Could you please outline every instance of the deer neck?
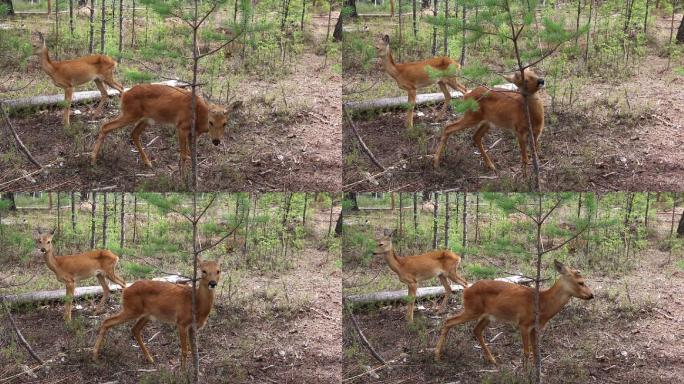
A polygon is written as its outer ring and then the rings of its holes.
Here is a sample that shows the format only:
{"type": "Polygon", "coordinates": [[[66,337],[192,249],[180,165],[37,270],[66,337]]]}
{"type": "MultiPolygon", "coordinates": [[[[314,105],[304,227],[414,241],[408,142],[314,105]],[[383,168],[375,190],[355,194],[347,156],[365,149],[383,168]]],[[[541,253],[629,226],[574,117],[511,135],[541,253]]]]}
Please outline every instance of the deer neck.
{"type": "Polygon", "coordinates": [[[400,275],[402,272],[402,261],[396,254],[393,248],[391,250],[385,253],[384,256],[386,261],[391,269],[396,273],[400,275]]]}
{"type": "Polygon", "coordinates": [[[393,58],[390,47],[388,45],[382,58],[383,62],[383,66],[386,72],[392,77],[396,79],[400,75],[393,58]]]}
{"type": "Polygon", "coordinates": [[[44,71],[48,74],[51,75],[54,71],[54,67],[52,61],[50,60],[48,50],[46,46],[43,46],[39,54],[41,62],[41,66],[44,71]]]}
{"type": "Polygon", "coordinates": [[[47,265],[49,269],[53,271],[55,274],[59,274],[59,269],[56,258],[52,250],[49,250],[44,253],[44,258],[47,265]]]}
{"type": "Polygon", "coordinates": [[[540,293],[540,322],[542,326],[551,318],[553,317],[567,304],[571,297],[563,288],[560,280],[557,280],[552,287],[540,293]]]}
{"type": "Polygon", "coordinates": [[[214,298],[214,290],[209,289],[203,282],[196,290],[197,309],[198,323],[203,324],[205,319],[208,317],[210,311],[213,306],[214,298]]]}

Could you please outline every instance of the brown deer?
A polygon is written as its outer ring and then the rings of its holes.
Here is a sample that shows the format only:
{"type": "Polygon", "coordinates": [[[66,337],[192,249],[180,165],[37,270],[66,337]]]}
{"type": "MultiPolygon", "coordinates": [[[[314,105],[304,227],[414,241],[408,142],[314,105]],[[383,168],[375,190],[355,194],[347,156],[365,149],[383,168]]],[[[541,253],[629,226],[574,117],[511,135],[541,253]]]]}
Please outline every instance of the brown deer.
{"type": "Polygon", "coordinates": [[[91,81],[95,83],[101,93],[101,98],[95,113],[96,117],[102,114],[102,110],[109,97],[103,82],[122,93],[124,89],[122,85],[114,80],[113,73],[117,66],[117,62],[108,56],[99,54],[95,55],[86,56],[71,60],[57,61],[52,61],[49,56],[49,52],[42,34],[37,32],[38,39],[32,39],[32,44],[35,54],[40,56],[41,64],[43,71],[49,75],[56,86],[64,89],[65,93],[66,108],[64,112],[63,120],[65,126],[69,126],[70,122],[69,118],[74,87],[85,84],[91,81]]]}
{"type": "MultiPolygon", "coordinates": [[[[463,310],[458,314],[449,318],[444,322],[435,351],[435,356],[438,361],[449,331],[454,326],[474,320],[478,321],[475,327],[474,332],[486,356],[491,363],[496,364],[496,360],[485,343],[482,333],[492,319],[510,323],[518,328],[522,338],[524,359],[525,364],[532,349],[534,349],[536,334],[534,330],[535,317],[534,308],[534,289],[512,283],[492,280],[482,280],[475,283],[463,291],[463,310]]],[[[540,329],[566,305],[572,296],[586,300],[594,298],[591,290],[585,283],[579,271],[568,268],[558,261],[554,261],[555,268],[561,275],[552,287],[540,293],[540,329]]]]}
{"type": "MultiPolygon", "coordinates": [[[[161,281],[139,280],[123,291],[123,302],[122,309],[119,313],[104,320],[101,326],[94,346],[93,355],[94,360],[98,360],[100,351],[103,346],[108,330],[116,325],[132,320],[136,321],[132,329],[132,333],[146,358],[151,364],[155,361],[142,340],[141,331],[149,321],[153,319],[174,325],[178,328],[181,351],[181,366],[185,368],[185,361],[189,353],[189,336],[192,331],[192,287],[161,281]]],[[[214,289],[217,285],[220,277],[220,260],[214,261],[205,261],[199,260],[198,268],[201,273],[201,279],[197,282],[196,295],[196,323],[199,330],[203,327],[213,306],[214,298],[214,289]]]]}
{"type": "Polygon", "coordinates": [[[518,71],[512,76],[503,76],[510,82],[514,83],[518,87],[519,92],[510,91],[501,89],[491,89],[480,86],[465,95],[464,99],[475,99],[478,104],[478,109],[466,111],[463,116],[455,122],[444,127],[438,147],[434,156],[433,163],[434,167],[438,168],[440,164],[440,157],[445,148],[450,135],[461,130],[473,127],[478,127],[473,139],[487,167],[492,170],[496,170],[482,143],[482,139],[493,126],[505,130],[510,130],[514,132],[517,138],[521,153],[523,175],[526,176],[528,159],[527,152],[527,140],[529,132],[528,122],[524,108],[524,95],[528,95],[530,118],[534,135],[535,148],[538,149],[538,141],[544,126],[544,109],[542,101],[536,93],[544,86],[544,79],[539,77],[531,69],[525,69],[524,81],[518,71]]]}
{"type": "MultiPolygon", "coordinates": [[[[180,150],[180,158],[179,169],[182,176],[185,163],[190,157],[191,112],[191,92],[180,88],[158,84],[143,84],[134,86],[124,93],[121,98],[121,113],[117,118],[102,125],[93,147],[91,158],[91,164],[96,165],[98,152],[105,138],[111,131],[133,124],[134,128],[131,137],[138,150],[142,160],[148,167],[153,167],[144,150],[140,138],[143,131],[151,124],[152,120],[164,124],[174,124],[178,135],[180,150]]],[[[240,100],[232,103],[227,109],[207,102],[197,94],[196,101],[196,128],[198,136],[208,132],[214,145],[219,145],[224,135],[228,114],[243,104],[240,100]]]]}
{"type": "Polygon", "coordinates": [[[226,253],[229,254],[233,253],[240,250],[243,250],[245,245],[245,237],[243,236],[236,236],[235,238],[231,237],[227,239],[225,244],[226,248],[226,253]]]}
{"type": "Polygon", "coordinates": [[[119,259],[117,255],[106,249],[97,249],[77,254],[60,256],[56,257],[53,252],[52,240],[55,230],[48,233],[36,232],[36,242],[38,247],[43,254],[46,264],[55,274],[58,280],[65,284],[67,300],[65,305],[64,318],[66,322],[71,322],[71,315],[72,301],[75,289],[75,283],[96,276],[103,289],[103,295],[96,309],[97,313],[101,312],[109,296],[110,291],[107,279],[125,288],[126,284],[124,280],[116,274],[115,269],[119,259]]]}
{"type": "Polygon", "coordinates": [[[433,278],[437,276],[445,289],[445,295],[439,310],[445,310],[452,288],[447,280],[451,280],[463,286],[464,288],[468,286],[464,278],[460,276],[457,270],[461,260],[460,256],[448,250],[435,250],[417,255],[400,257],[396,255],[392,243],[392,234],[382,236],[378,239],[374,255],[383,256],[391,269],[397,274],[400,280],[408,286],[409,302],[407,312],[407,322],[413,322],[414,305],[416,298],[417,286],[419,282],[433,278]]]}
{"type": "Polygon", "coordinates": [[[448,57],[444,56],[436,57],[422,61],[403,63],[395,63],[392,54],[390,46],[390,37],[385,35],[375,47],[379,56],[382,60],[384,69],[397,83],[400,88],[408,92],[408,98],[409,108],[406,120],[406,125],[409,129],[413,127],[413,112],[416,100],[416,95],[417,89],[427,87],[437,83],[443,93],[445,98],[443,107],[437,119],[442,118],[446,112],[450,103],[451,95],[448,87],[458,90],[465,94],[469,90],[461,84],[453,73],[460,69],[460,65],[455,61],[448,57]],[[428,67],[436,72],[440,71],[444,72],[448,71],[451,74],[436,75],[429,73],[428,67]]]}

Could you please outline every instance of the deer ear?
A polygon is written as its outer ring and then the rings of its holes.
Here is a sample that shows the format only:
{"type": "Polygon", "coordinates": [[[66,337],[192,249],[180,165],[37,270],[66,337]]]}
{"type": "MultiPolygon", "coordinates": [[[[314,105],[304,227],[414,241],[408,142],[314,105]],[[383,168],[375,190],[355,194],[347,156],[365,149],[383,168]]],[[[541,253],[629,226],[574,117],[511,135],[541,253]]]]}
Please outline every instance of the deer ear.
{"type": "Polygon", "coordinates": [[[388,44],[390,43],[390,39],[389,34],[388,36],[387,34],[383,36],[383,41],[388,44]]]}
{"type": "Polygon", "coordinates": [[[50,235],[54,235],[56,231],[56,228],[53,228],[50,233],[50,235]]]}
{"type": "Polygon", "coordinates": [[[565,268],[564,264],[558,261],[559,260],[554,260],[554,265],[558,273],[564,273],[565,269],[565,268]]]}
{"type": "Polygon", "coordinates": [[[228,111],[232,111],[241,108],[243,104],[243,101],[239,100],[237,100],[230,104],[228,111]]]}

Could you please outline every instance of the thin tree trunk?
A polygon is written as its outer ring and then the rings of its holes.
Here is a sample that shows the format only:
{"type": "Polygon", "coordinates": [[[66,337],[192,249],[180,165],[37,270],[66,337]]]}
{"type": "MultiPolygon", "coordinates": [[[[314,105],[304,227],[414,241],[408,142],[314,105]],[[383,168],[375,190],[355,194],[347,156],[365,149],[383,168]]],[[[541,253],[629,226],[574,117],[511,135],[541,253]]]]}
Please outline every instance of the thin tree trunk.
{"type": "Polygon", "coordinates": [[[107,248],[107,233],[108,227],[107,229],[108,221],[108,193],[104,191],[103,196],[103,212],[102,235],[102,246],[103,248],[107,248]]]}
{"type": "Polygon", "coordinates": [[[448,32],[449,10],[449,0],[445,0],[445,13],[444,11],[445,18],[443,44],[444,42],[443,54],[444,56],[448,56],[448,32]]]}
{"type": "Polygon", "coordinates": [[[72,232],[75,232],[76,221],[75,218],[75,192],[72,191],[70,195],[71,209],[71,222],[72,232]]]}
{"type": "Polygon", "coordinates": [[[413,27],[414,39],[417,38],[417,3],[416,5],[417,0],[413,0],[412,3],[412,15],[413,27]]]}
{"type": "Polygon", "coordinates": [[[100,41],[100,53],[104,55],[105,46],[106,24],[106,0],[101,0],[101,20],[100,41]]]}
{"type": "Polygon", "coordinates": [[[645,228],[648,228],[649,210],[650,196],[650,192],[647,192],[646,201],[645,213],[644,218],[644,224],[645,228]]]}
{"type": "Polygon", "coordinates": [[[464,249],[462,257],[464,254],[465,256],[465,249],[467,246],[467,193],[463,192],[463,203],[462,220],[463,232],[462,245],[464,249]]]}
{"type": "Polygon", "coordinates": [[[445,212],[444,235],[444,246],[447,250],[449,247],[449,240],[450,218],[450,193],[446,191],[445,196],[445,212]]]}
{"type": "MultiPolygon", "coordinates": [[[[432,56],[435,56],[437,51],[437,26],[435,25],[433,26],[432,45],[432,56]]],[[[433,16],[437,18],[438,10],[438,0],[433,0],[433,16]]]]}
{"type": "Polygon", "coordinates": [[[123,33],[124,35],[123,28],[123,1],[125,0],[119,0],[119,20],[118,51],[118,58],[120,62],[122,60],[123,44],[123,33]]]}
{"type": "Polygon", "coordinates": [[[480,240],[479,218],[479,207],[480,203],[479,192],[475,192],[476,200],[476,205],[475,226],[475,244],[479,244],[480,240]]]}
{"type": "Polygon", "coordinates": [[[677,192],[673,192],[673,202],[671,220],[671,226],[670,237],[672,237],[674,233],[674,232],[675,212],[677,200],[677,192]]]}
{"type": "Polygon", "coordinates": [[[417,192],[413,192],[413,217],[414,237],[414,247],[417,243],[417,237],[418,219],[417,198],[417,192]]]}
{"type": "Polygon", "coordinates": [[[331,205],[330,210],[329,221],[328,236],[330,236],[332,231],[333,214],[334,206],[334,193],[331,192],[330,194],[331,200],[331,205]]]}
{"type": "Polygon", "coordinates": [[[438,206],[439,194],[438,192],[434,192],[433,211],[433,249],[437,249],[438,239],[438,206]]]}
{"type": "Polygon", "coordinates": [[[133,244],[135,244],[137,240],[137,194],[134,194],[133,221],[133,244]]]}
{"type": "Polygon", "coordinates": [[[57,195],[57,233],[61,233],[61,208],[60,193],[58,190],[57,195]]]}
{"type": "Polygon", "coordinates": [[[55,28],[56,40],[59,41],[60,34],[59,11],[59,0],[55,0],[55,28]]]}
{"type": "Polygon", "coordinates": [[[121,195],[120,217],[120,248],[123,249],[125,240],[125,192],[122,192],[121,195]]]}
{"type": "Polygon", "coordinates": [[[90,6],[89,27],[89,52],[90,54],[94,53],[94,28],[95,6],[95,0],[90,0],[90,6]]]}
{"type": "Polygon", "coordinates": [[[302,225],[303,227],[306,223],[307,201],[308,203],[308,193],[305,192],[304,195],[304,204],[302,218],[302,225]]]}
{"type": "Polygon", "coordinates": [[[403,237],[403,193],[399,191],[399,234],[402,239],[403,237]]]}
{"type": "Polygon", "coordinates": [[[594,1],[596,0],[589,0],[590,4],[589,16],[587,28],[586,39],[585,57],[584,57],[586,65],[588,65],[589,59],[590,38],[591,28],[591,24],[593,11],[594,1]]]}
{"type": "Polygon", "coordinates": [[[91,225],[91,235],[90,248],[93,249],[95,248],[95,225],[96,203],[96,192],[92,191],[92,198],[91,225]]]}
{"type": "Polygon", "coordinates": [[[304,22],[306,7],[306,0],[303,0],[302,7],[301,19],[300,24],[300,30],[303,31],[304,29],[304,22]]]}
{"type": "Polygon", "coordinates": [[[74,35],[73,13],[73,0],[69,0],[69,22],[70,36],[73,37],[74,35]]]}
{"type": "MultiPolygon", "coordinates": [[[[463,28],[462,33],[462,43],[460,61],[459,60],[460,64],[461,67],[465,66],[466,58],[466,28],[463,28]]],[[[463,26],[466,22],[466,6],[465,1],[462,1],[462,16],[461,14],[463,26]]]]}
{"type": "Polygon", "coordinates": [[[132,0],[132,7],[131,28],[131,48],[134,48],[136,44],[135,45],[136,35],[136,30],[135,32],[136,22],[135,23],[136,17],[135,13],[136,9],[136,4],[135,0],[132,0]]]}

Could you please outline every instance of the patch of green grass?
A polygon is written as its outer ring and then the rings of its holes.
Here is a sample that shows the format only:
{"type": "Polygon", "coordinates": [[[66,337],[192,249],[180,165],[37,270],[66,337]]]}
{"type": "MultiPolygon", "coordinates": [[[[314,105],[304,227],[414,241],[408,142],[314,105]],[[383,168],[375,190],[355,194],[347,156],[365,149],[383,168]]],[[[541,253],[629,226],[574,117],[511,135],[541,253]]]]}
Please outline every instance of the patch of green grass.
{"type": "Polygon", "coordinates": [[[126,275],[132,276],[137,279],[147,278],[152,276],[153,272],[155,272],[154,268],[148,265],[144,265],[133,262],[124,261],[120,263],[122,269],[126,275]]]}
{"type": "Polygon", "coordinates": [[[483,266],[479,264],[471,264],[466,267],[466,271],[469,276],[473,276],[476,280],[487,279],[493,279],[498,275],[498,271],[494,267],[488,266],[483,266]]]}
{"type": "Polygon", "coordinates": [[[676,265],[679,269],[684,270],[684,259],[682,260],[678,260],[676,263],[676,265]]]}

